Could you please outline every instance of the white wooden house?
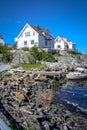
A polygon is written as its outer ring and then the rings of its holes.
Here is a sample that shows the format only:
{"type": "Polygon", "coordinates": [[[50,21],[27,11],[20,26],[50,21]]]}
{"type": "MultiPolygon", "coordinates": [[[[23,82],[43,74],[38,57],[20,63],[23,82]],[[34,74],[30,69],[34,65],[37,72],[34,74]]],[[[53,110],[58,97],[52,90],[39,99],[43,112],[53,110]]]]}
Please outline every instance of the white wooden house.
{"type": "Polygon", "coordinates": [[[54,38],[51,34],[49,30],[46,28],[41,28],[38,26],[33,26],[29,24],[26,24],[19,34],[15,39],[16,45],[17,43],[17,48],[19,49],[25,47],[31,48],[32,47],[35,45],[40,48],[54,48],[54,38]]]}
{"type": "Polygon", "coordinates": [[[66,38],[64,38],[60,36],[58,36],[54,41],[54,48],[57,50],[68,50],[66,49],[74,51],[76,50],[75,45],[75,43],[66,38]]]}

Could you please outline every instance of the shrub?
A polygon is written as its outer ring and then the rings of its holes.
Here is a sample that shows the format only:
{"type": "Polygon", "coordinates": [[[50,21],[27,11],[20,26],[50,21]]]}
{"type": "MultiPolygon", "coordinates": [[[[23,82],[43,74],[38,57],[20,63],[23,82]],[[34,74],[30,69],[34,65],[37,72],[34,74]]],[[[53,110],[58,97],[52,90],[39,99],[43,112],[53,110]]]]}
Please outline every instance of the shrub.
{"type": "Polygon", "coordinates": [[[41,60],[42,59],[41,52],[39,52],[38,48],[35,46],[34,46],[30,49],[30,53],[35,59],[36,60],[41,60]]]}
{"type": "Polygon", "coordinates": [[[44,61],[51,62],[55,62],[55,59],[51,53],[48,53],[44,51],[42,51],[42,60],[44,61]]]}
{"type": "Polygon", "coordinates": [[[8,51],[6,46],[0,45],[0,54],[3,54],[7,52],[8,51]]]}
{"type": "Polygon", "coordinates": [[[51,53],[48,53],[41,49],[39,49],[35,46],[30,49],[30,53],[35,59],[36,60],[41,61],[41,60],[49,62],[54,62],[55,60],[55,59],[51,53]]]}
{"type": "Polygon", "coordinates": [[[11,54],[7,47],[2,45],[0,45],[0,54],[4,55],[3,56],[2,58],[3,62],[10,62],[11,60],[11,54]]]}
{"type": "Polygon", "coordinates": [[[29,48],[27,47],[23,47],[22,50],[27,51],[29,51],[29,48]]]}

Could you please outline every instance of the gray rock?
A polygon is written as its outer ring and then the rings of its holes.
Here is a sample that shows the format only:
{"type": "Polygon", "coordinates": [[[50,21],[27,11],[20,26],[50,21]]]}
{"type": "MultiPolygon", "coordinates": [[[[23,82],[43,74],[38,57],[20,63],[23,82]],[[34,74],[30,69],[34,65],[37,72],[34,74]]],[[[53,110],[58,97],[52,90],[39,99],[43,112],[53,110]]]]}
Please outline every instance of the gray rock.
{"type": "Polygon", "coordinates": [[[29,52],[21,50],[17,50],[17,51],[13,53],[13,58],[12,63],[19,65],[18,64],[20,65],[20,63],[35,63],[35,59],[29,54],[29,52]]]}
{"type": "Polygon", "coordinates": [[[45,130],[50,130],[49,123],[48,121],[43,121],[42,124],[45,130]]]}

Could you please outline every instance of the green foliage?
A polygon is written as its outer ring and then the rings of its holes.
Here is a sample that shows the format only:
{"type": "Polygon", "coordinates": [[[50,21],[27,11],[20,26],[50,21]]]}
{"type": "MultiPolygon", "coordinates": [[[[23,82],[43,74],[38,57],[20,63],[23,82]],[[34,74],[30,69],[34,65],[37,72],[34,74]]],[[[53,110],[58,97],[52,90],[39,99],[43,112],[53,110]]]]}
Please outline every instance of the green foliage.
{"type": "Polygon", "coordinates": [[[28,58],[28,62],[31,64],[35,64],[36,62],[35,58],[31,55],[27,55],[29,56],[26,58],[28,58]]]}
{"type": "Polygon", "coordinates": [[[23,47],[22,50],[27,51],[29,51],[29,48],[27,47],[23,47]]]}
{"type": "Polygon", "coordinates": [[[35,58],[36,62],[37,60],[39,61],[43,60],[41,61],[54,62],[55,60],[55,59],[51,53],[48,53],[41,49],[39,49],[35,46],[30,49],[30,54],[35,58]]]}
{"type": "Polygon", "coordinates": [[[11,60],[11,54],[7,47],[2,45],[0,45],[0,54],[4,55],[3,56],[2,60],[4,61],[2,62],[10,62],[11,60]]]}
{"type": "Polygon", "coordinates": [[[10,62],[11,60],[11,54],[8,50],[8,52],[3,54],[3,61],[6,62],[10,62]]]}
{"type": "Polygon", "coordinates": [[[40,54],[37,47],[35,46],[34,46],[30,49],[30,53],[35,59],[36,60],[40,60],[40,54]]]}
{"type": "Polygon", "coordinates": [[[9,77],[13,74],[7,72],[6,74],[5,72],[5,76],[9,77]]]}
{"type": "Polygon", "coordinates": [[[8,53],[6,52],[8,51],[6,46],[0,45],[0,54],[8,53]]]}
{"type": "Polygon", "coordinates": [[[9,128],[12,130],[18,130],[16,129],[21,130],[25,130],[27,129],[20,126],[19,127],[18,129],[14,124],[10,124],[12,125],[9,125],[9,128]]]}
{"type": "Polygon", "coordinates": [[[59,53],[57,53],[53,55],[56,57],[59,57],[63,55],[59,53]]]}
{"type": "Polygon", "coordinates": [[[13,49],[17,49],[17,44],[16,42],[13,46],[13,49]]]}
{"type": "Polygon", "coordinates": [[[32,117],[30,117],[29,120],[29,122],[33,123],[37,123],[37,120],[32,117]]]}
{"type": "Polygon", "coordinates": [[[43,65],[39,62],[35,64],[30,64],[22,63],[22,67],[25,69],[38,68],[42,66],[43,65]]]}
{"type": "Polygon", "coordinates": [[[48,53],[44,51],[42,51],[42,60],[44,61],[51,62],[55,62],[55,59],[51,53],[48,53]]]}
{"type": "Polygon", "coordinates": [[[16,127],[13,125],[9,125],[9,128],[12,130],[16,130],[16,127]]]}

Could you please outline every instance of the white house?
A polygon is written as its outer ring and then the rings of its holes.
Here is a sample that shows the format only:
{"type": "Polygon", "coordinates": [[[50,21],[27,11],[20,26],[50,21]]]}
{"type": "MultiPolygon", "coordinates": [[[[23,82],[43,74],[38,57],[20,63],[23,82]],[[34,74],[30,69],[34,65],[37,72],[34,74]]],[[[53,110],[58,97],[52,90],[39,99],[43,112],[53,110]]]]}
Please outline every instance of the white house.
{"type": "Polygon", "coordinates": [[[74,51],[76,50],[75,45],[75,43],[66,38],[64,38],[60,36],[58,36],[54,41],[54,48],[57,50],[66,50],[66,49],[74,51]]]}
{"type": "Polygon", "coordinates": [[[17,44],[17,48],[19,49],[25,47],[31,48],[32,47],[35,45],[40,48],[54,48],[54,38],[51,34],[49,30],[46,28],[41,28],[38,26],[33,26],[29,24],[26,24],[19,34],[15,39],[15,41],[17,44]]]}
{"type": "Polygon", "coordinates": [[[0,45],[5,45],[5,42],[1,34],[0,35],[0,45]]]}

